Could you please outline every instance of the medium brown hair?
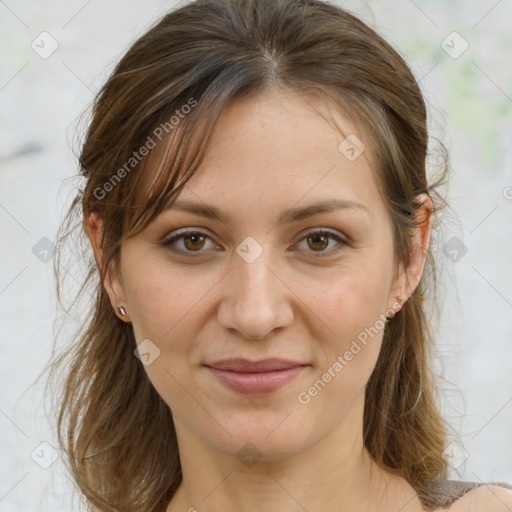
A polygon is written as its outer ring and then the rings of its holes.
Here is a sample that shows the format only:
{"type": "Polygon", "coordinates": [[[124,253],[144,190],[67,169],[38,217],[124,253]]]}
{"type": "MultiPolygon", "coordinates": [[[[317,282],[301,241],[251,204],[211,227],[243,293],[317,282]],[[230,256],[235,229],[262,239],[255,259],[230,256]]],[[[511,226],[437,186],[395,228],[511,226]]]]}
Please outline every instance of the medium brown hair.
{"type": "MultiPolygon", "coordinates": [[[[399,264],[409,265],[411,250],[411,230],[417,226],[415,196],[425,192],[433,198],[436,217],[445,203],[436,190],[446,180],[446,157],[440,178],[433,184],[427,182],[426,163],[428,141],[426,108],[419,86],[403,58],[370,27],[338,6],[318,0],[199,0],[185,4],[166,15],[130,47],[97,95],[79,159],[83,187],[71,202],[67,218],[60,226],[55,267],[58,299],[62,305],[66,264],[74,258],[64,248],[78,249],[85,276],[75,300],[88,292],[90,299],[71,344],[52,361],[52,376],[61,370],[66,375],[57,397],[58,438],[74,480],[89,503],[104,511],[164,511],[182,479],[176,436],[171,411],[150,382],[139,359],[133,355],[136,344],[132,327],[115,316],[103,282],[108,268],[117,268],[123,241],[144,229],[180,191],[201,163],[217,121],[228,104],[238,98],[279,88],[328,99],[355,123],[372,153],[373,169],[392,222],[396,272],[399,264]],[[145,199],[136,201],[147,159],[138,153],[163,130],[173,145],[159,164],[157,177],[145,199]],[[84,227],[92,211],[104,220],[103,261],[97,266],[84,227]]],[[[406,479],[422,497],[429,481],[446,477],[447,469],[442,453],[446,440],[446,425],[438,410],[432,359],[433,337],[424,304],[428,289],[435,296],[436,272],[431,248],[422,281],[400,310],[386,325],[379,359],[367,385],[364,414],[364,444],[375,461],[406,479]]]]}

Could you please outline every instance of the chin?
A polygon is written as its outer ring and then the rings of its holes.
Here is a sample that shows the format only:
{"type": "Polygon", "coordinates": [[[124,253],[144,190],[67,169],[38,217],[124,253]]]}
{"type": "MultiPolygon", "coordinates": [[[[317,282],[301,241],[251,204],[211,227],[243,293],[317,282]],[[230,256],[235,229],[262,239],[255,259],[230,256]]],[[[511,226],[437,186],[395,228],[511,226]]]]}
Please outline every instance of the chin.
{"type": "Polygon", "coordinates": [[[247,457],[264,461],[273,461],[287,458],[313,444],[315,440],[311,438],[308,427],[305,423],[294,418],[295,414],[289,410],[278,413],[258,412],[252,411],[246,415],[240,413],[230,421],[220,421],[231,434],[232,438],[224,432],[221,438],[210,439],[212,444],[216,445],[218,450],[237,458],[242,462],[247,457]]]}

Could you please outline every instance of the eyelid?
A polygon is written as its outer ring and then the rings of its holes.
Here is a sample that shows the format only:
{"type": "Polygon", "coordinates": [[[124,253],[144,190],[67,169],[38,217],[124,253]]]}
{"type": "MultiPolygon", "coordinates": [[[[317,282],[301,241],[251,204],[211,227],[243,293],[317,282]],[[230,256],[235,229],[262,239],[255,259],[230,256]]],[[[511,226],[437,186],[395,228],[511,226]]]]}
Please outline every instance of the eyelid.
{"type": "MultiPolygon", "coordinates": [[[[324,251],[305,251],[317,257],[326,257],[335,254],[345,246],[351,245],[349,237],[341,234],[338,231],[334,231],[329,228],[313,228],[299,234],[299,240],[293,245],[295,246],[309,237],[317,235],[328,235],[328,239],[337,241],[339,248],[334,248],[324,251]]],[[[171,232],[162,239],[161,245],[175,253],[193,257],[199,256],[207,251],[186,251],[171,248],[172,243],[188,235],[195,234],[208,238],[214,242],[213,238],[202,228],[182,228],[171,232]]]]}

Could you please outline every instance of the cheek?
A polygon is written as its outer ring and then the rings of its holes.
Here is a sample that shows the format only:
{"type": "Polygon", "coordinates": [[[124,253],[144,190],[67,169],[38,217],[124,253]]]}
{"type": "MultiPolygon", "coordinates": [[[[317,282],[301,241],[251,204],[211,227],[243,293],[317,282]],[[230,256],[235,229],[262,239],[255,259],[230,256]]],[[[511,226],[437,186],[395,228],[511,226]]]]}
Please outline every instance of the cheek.
{"type": "Polygon", "coordinates": [[[195,350],[201,327],[199,318],[196,313],[203,303],[201,301],[210,288],[215,285],[215,280],[210,278],[198,280],[194,279],[175,266],[148,258],[137,259],[131,272],[128,269],[130,260],[126,257],[125,286],[128,306],[131,312],[133,329],[137,345],[151,339],[152,361],[143,367],[155,389],[170,408],[173,414],[187,415],[187,411],[193,406],[188,393],[196,396],[198,392],[194,381],[190,379],[190,354],[195,350]]]}
{"type": "Polygon", "coordinates": [[[322,375],[326,372],[331,372],[320,379],[325,382],[334,382],[328,386],[332,390],[341,388],[350,395],[364,387],[376,363],[379,353],[386,322],[385,315],[389,290],[389,279],[388,262],[383,258],[379,261],[365,261],[361,258],[358,265],[348,266],[342,270],[336,270],[331,278],[325,280],[320,283],[316,280],[303,281],[304,287],[300,293],[309,298],[308,306],[322,322],[310,325],[315,331],[314,336],[318,341],[321,351],[318,355],[319,371],[322,375]]]}
{"type": "Polygon", "coordinates": [[[348,266],[340,270],[335,270],[332,274],[321,281],[317,279],[302,280],[300,296],[307,298],[305,301],[310,309],[320,318],[333,336],[339,340],[347,340],[347,337],[354,336],[365,329],[373,326],[381,317],[387,308],[390,280],[390,273],[383,261],[373,261],[366,264],[348,266]]]}
{"type": "Polygon", "coordinates": [[[139,258],[130,268],[131,260],[126,257],[125,286],[128,306],[132,314],[132,320],[136,339],[138,343],[147,337],[153,339],[160,345],[169,339],[178,340],[183,338],[177,334],[187,322],[187,316],[193,313],[194,308],[198,307],[205,295],[216,283],[215,279],[203,272],[201,279],[195,279],[188,273],[160,257],[159,259],[153,258],[139,258]]]}
{"type": "Polygon", "coordinates": [[[365,387],[375,367],[379,355],[386,322],[382,310],[385,285],[366,275],[345,277],[326,289],[324,294],[315,296],[315,312],[319,310],[321,319],[326,326],[314,334],[321,352],[317,353],[317,367],[312,377],[297,397],[304,414],[309,418],[322,416],[325,423],[324,427],[332,426],[344,417],[357,399],[363,397],[365,387]]]}

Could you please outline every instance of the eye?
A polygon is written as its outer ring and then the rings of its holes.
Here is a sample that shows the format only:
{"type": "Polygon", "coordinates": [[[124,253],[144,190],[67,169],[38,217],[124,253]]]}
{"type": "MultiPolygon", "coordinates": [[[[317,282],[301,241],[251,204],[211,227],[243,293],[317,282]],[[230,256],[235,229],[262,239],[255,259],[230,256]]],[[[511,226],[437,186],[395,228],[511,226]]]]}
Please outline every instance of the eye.
{"type": "Polygon", "coordinates": [[[182,231],[169,238],[163,239],[162,245],[168,248],[173,252],[180,253],[188,252],[189,253],[194,253],[205,252],[200,250],[205,246],[205,240],[207,239],[212,240],[206,234],[198,231],[190,230],[182,231]],[[182,248],[176,248],[178,240],[179,242],[183,241],[182,248]]]}
{"type": "MultiPolygon", "coordinates": [[[[206,252],[202,250],[206,245],[206,241],[211,239],[207,234],[199,231],[191,230],[177,232],[177,233],[163,240],[162,245],[173,252],[183,254],[199,253],[206,252]]],[[[306,241],[309,247],[314,250],[307,252],[313,252],[320,256],[329,256],[332,252],[336,252],[342,248],[336,249],[325,250],[332,241],[339,242],[334,246],[339,245],[344,246],[348,243],[338,234],[323,230],[319,230],[308,233],[300,242],[306,241]]]]}
{"type": "Polygon", "coordinates": [[[309,232],[301,241],[308,241],[308,246],[314,250],[311,252],[317,253],[319,257],[330,256],[334,252],[338,252],[341,248],[325,250],[331,241],[335,241],[342,246],[347,245],[347,242],[340,236],[338,234],[323,230],[309,232]]]}

